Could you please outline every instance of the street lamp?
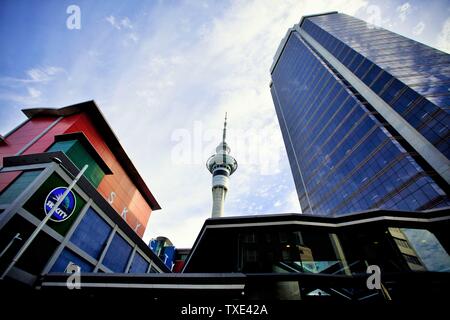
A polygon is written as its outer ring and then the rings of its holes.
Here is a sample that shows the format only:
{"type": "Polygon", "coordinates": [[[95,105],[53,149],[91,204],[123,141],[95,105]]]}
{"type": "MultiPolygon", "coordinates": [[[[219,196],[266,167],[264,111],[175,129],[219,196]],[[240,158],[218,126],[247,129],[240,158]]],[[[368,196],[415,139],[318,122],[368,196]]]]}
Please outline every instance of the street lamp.
{"type": "MultiPolygon", "coordinates": [[[[36,228],[24,244],[17,253],[11,262],[2,274],[0,280],[3,280],[8,273],[11,269],[17,262],[36,237],[53,214],[59,207],[62,202],[66,197],[81,177],[88,167],[87,163],[80,171],[62,195],[44,218],[36,228]]],[[[51,159],[65,169],[62,165],[62,161],[58,158],[51,159]]]]}

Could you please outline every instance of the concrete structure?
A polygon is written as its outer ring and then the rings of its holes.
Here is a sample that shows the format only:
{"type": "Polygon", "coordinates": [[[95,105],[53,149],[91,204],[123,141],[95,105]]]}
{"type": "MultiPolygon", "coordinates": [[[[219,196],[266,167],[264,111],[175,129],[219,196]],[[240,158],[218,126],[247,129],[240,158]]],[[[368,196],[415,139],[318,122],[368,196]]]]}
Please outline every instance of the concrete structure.
{"type": "Polygon", "coordinates": [[[212,217],[223,217],[225,199],[229,186],[229,176],[235,172],[237,168],[237,162],[230,154],[230,149],[226,141],[226,135],[227,115],[225,115],[225,120],[224,125],[222,142],[216,147],[216,154],[212,155],[207,161],[206,165],[208,169],[212,174],[212,194],[213,198],[212,217]]]}

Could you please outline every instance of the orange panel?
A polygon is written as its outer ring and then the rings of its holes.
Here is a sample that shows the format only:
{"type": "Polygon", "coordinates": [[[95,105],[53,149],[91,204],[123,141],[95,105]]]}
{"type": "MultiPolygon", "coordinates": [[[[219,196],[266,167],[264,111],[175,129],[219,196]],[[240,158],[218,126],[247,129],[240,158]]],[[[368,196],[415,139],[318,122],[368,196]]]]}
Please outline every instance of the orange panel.
{"type": "Polygon", "coordinates": [[[112,206],[120,215],[125,207],[128,210],[126,220],[130,227],[134,229],[139,225],[137,230],[137,234],[142,237],[143,235],[152,210],[147,202],[131,180],[127,174],[96,129],[89,117],[85,113],[72,116],[77,118],[73,125],[65,131],[68,133],[82,131],[87,137],[105,162],[113,171],[113,175],[106,175],[100,183],[97,190],[107,199],[113,191],[116,194],[112,206]]]}

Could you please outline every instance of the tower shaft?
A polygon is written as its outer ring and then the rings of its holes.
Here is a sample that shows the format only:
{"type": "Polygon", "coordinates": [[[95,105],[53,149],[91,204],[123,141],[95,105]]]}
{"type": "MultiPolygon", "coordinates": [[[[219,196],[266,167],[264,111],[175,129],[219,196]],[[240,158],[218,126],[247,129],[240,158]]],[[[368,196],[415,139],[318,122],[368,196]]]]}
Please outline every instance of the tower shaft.
{"type": "Polygon", "coordinates": [[[224,212],[224,204],[227,191],[228,190],[222,187],[216,187],[212,189],[213,204],[212,209],[212,216],[213,218],[222,217],[224,212]]]}

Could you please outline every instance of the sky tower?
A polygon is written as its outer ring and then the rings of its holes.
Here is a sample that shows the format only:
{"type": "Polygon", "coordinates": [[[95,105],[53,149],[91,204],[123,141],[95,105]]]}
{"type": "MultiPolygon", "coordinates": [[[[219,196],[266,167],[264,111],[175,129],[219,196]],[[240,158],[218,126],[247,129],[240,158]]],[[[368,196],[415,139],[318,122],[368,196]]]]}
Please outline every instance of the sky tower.
{"type": "Polygon", "coordinates": [[[223,216],[225,196],[228,190],[229,176],[234,173],[237,168],[237,162],[230,154],[230,149],[226,141],[226,136],[227,114],[225,114],[225,118],[223,132],[223,138],[221,143],[216,148],[216,153],[209,158],[206,163],[207,168],[213,174],[212,183],[212,194],[213,198],[212,215],[213,218],[223,216]]]}

